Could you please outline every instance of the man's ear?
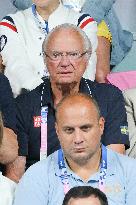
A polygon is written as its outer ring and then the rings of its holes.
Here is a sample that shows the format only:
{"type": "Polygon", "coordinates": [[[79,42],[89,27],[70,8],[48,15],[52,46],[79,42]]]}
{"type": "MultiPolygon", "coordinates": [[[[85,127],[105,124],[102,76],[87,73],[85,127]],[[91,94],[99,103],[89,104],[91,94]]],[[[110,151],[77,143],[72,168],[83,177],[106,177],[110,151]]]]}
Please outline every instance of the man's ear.
{"type": "Polygon", "coordinates": [[[105,122],[105,119],[102,117],[100,117],[99,121],[99,125],[101,133],[102,134],[103,134],[105,122]]]}
{"type": "Polygon", "coordinates": [[[58,138],[59,136],[58,129],[58,125],[56,121],[55,124],[55,128],[58,138]]]}

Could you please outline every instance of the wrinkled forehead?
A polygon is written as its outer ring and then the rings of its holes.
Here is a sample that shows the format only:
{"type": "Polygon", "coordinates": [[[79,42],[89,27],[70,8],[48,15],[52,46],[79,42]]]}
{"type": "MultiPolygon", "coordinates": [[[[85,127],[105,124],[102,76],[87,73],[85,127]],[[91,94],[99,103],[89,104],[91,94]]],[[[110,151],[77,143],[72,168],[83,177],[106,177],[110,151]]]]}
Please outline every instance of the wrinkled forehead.
{"type": "Polygon", "coordinates": [[[46,50],[60,50],[64,51],[73,50],[81,50],[81,52],[84,48],[84,43],[83,38],[79,32],[73,29],[69,28],[64,28],[66,29],[59,29],[53,32],[50,36],[47,42],[46,46],[46,50]]]}

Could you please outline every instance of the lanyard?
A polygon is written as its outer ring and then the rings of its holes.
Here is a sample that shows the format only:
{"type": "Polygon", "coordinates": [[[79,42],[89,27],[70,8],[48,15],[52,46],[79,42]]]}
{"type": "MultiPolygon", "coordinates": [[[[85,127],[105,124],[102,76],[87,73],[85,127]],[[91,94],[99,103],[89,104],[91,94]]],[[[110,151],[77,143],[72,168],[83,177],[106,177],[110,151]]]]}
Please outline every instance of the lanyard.
{"type": "Polygon", "coordinates": [[[48,108],[49,107],[45,106],[41,108],[41,140],[40,155],[40,160],[48,158],[47,157],[47,120],[48,112],[48,108]]]}
{"type": "Polygon", "coordinates": [[[34,4],[32,4],[32,12],[34,16],[35,21],[39,29],[42,30],[45,35],[47,35],[49,32],[48,22],[46,20],[45,23],[43,23],[39,20],[36,10],[36,5],[34,4]]]}
{"type": "Polygon", "coordinates": [[[104,192],[105,186],[105,182],[107,170],[107,150],[105,146],[103,144],[102,147],[102,155],[100,167],[100,172],[99,185],[99,189],[104,192]]]}
{"type": "Polygon", "coordinates": [[[61,177],[61,181],[63,185],[64,190],[64,194],[65,194],[69,191],[70,187],[69,189],[69,183],[67,171],[64,160],[63,155],[63,153],[61,149],[59,150],[58,151],[58,162],[59,168],[61,172],[61,176],[59,177],[61,177]]]}
{"type": "Polygon", "coordinates": [[[45,85],[44,85],[42,90],[41,101],[41,139],[40,154],[40,160],[47,158],[47,124],[48,110],[48,106],[43,106],[43,94],[45,87],[45,85]]]}
{"type": "MultiPolygon", "coordinates": [[[[58,161],[59,169],[61,174],[60,179],[61,177],[61,181],[63,185],[64,193],[65,194],[70,190],[70,186],[69,183],[67,170],[65,164],[62,150],[60,150],[62,149],[58,150],[58,161]]],[[[105,146],[103,144],[102,146],[102,156],[100,166],[100,170],[99,185],[99,189],[102,191],[104,191],[105,186],[105,182],[107,169],[107,150],[105,146]]]]}

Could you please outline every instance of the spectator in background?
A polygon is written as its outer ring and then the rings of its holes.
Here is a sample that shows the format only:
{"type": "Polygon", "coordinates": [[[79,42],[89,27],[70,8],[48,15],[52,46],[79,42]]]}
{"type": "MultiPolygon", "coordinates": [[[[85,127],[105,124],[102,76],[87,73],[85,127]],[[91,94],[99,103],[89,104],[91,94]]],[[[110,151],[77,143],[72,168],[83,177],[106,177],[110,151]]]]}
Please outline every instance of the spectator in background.
{"type": "Polygon", "coordinates": [[[65,196],[63,202],[63,204],[61,205],[82,205],[80,204],[85,205],[108,205],[108,201],[106,195],[98,189],[96,188],[94,188],[90,186],[77,186],[79,187],[75,187],[71,188],[65,196]]]}
{"type": "Polygon", "coordinates": [[[56,123],[55,125],[57,134],[62,148],[55,152],[46,159],[39,162],[28,169],[20,181],[17,188],[14,205],[24,205],[28,204],[39,205],[47,205],[62,204],[65,195],[70,188],[77,186],[92,186],[98,188],[106,194],[109,205],[133,205],[136,200],[136,160],[130,158],[108,149],[101,144],[101,139],[104,129],[104,123],[105,121],[101,114],[97,103],[91,96],[79,93],[75,94],[69,95],[62,100],[56,107],[56,123]]]}
{"type": "MultiPolygon", "coordinates": [[[[3,205],[12,205],[13,203],[14,192],[16,187],[16,186],[15,182],[14,182],[1,174],[3,173],[0,171],[0,204],[3,205]]],[[[1,111],[0,114],[0,153],[3,152],[3,138],[6,136],[3,136],[4,130],[2,118],[1,111]]],[[[8,143],[7,141],[7,145],[8,147],[8,143]]],[[[1,159],[0,157],[0,161],[1,163],[1,159]]],[[[12,152],[11,153],[12,155],[12,152]]]]}
{"type": "MultiPolygon", "coordinates": [[[[113,6],[116,1],[117,0],[66,0],[62,0],[64,5],[69,6],[79,12],[80,11],[90,14],[98,23],[98,34],[97,32],[98,38],[97,58],[96,75],[96,80],[99,82],[105,82],[107,74],[109,74],[112,68],[121,62],[124,57],[125,57],[132,46],[133,38],[131,33],[127,31],[122,29],[122,28],[115,12],[113,8],[113,6]]],[[[27,8],[29,4],[30,5],[32,1],[30,0],[15,0],[14,3],[17,7],[18,9],[27,8]]]]}
{"type": "Polygon", "coordinates": [[[76,10],[84,12],[90,14],[98,23],[98,40],[97,59],[96,76],[96,80],[99,82],[105,82],[107,74],[109,73],[113,66],[115,66],[122,61],[122,60],[126,55],[132,46],[133,38],[131,33],[127,31],[122,29],[122,28],[115,12],[113,8],[113,4],[114,4],[116,0],[94,0],[96,1],[90,0],[63,0],[64,4],[69,5],[72,7],[76,10]]]}
{"type": "Polygon", "coordinates": [[[130,143],[130,147],[127,151],[128,156],[130,156],[134,158],[136,158],[136,88],[131,88],[133,89],[130,89],[123,91],[124,98],[125,100],[125,104],[127,113],[128,127],[130,143]]]}
{"type": "Polygon", "coordinates": [[[12,0],[1,0],[0,3],[0,22],[4,16],[10,13],[12,13],[16,12],[17,8],[12,4],[14,3],[10,1],[12,0]]]}
{"type": "MultiPolygon", "coordinates": [[[[91,54],[91,45],[89,40],[83,31],[79,28],[70,24],[64,24],[57,27],[52,31],[48,35],[44,42],[43,47],[44,60],[50,74],[50,79],[45,79],[44,83],[39,86],[31,92],[21,95],[16,98],[17,112],[17,122],[19,146],[19,156],[18,160],[14,162],[12,166],[16,168],[16,172],[19,173],[19,169],[21,162],[19,165],[19,158],[23,156],[26,161],[26,167],[27,167],[44,158],[60,148],[60,146],[55,129],[55,109],[60,100],[65,96],[71,93],[81,92],[95,97],[100,107],[102,113],[105,118],[105,127],[102,139],[102,142],[107,146],[119,152],[124,153],[128,146],[129,146],[128,133],[123,131],[127,129],[127,119],[123,96],[120,90],[108,84],[101,84],[82,78],[82,76],[88,64],[89,58],[91,54]]],[[[17,182],[20,179],[16,178],[17,182]]]]}
{"type": "Polygon", "coordinates": [[[24,10],[29,8],[29,6],[30,8],[32,4],[32,0],[22,0],[24,1],[20,0],[10,0],[11,3],[19,10],[24,10]]]}
{"type": "Polygon", "coordinates": [[[4,17],[0,25],[0,40],[3,44],[4,38],[8,38],[1,53],[4,66],[5,64],[5,75],[8,77],[15,97],[20,93],[22,88],[26,89],[31,90],[43,82],[42,77],[44,76],[48,76],[48,71],[44,64],[42,53],[42,44],[48,32],[52,30],[55,26],[66,22],[71,23],[82,28],[87,34],[91,41],[92,45],[92,52],[93,54],[89,62],[90,63],[87,70],[86,69],[85,77],[94,80],[95,76],[96,64],[96,59],[97,37],[97,25],[93,18],[87,14],[78,13],[63,6],[60,0],[50,0],[46,1],[40,0],[33,0],[33,5],[28,10],[20,11],[14,14],[4,17]]]}

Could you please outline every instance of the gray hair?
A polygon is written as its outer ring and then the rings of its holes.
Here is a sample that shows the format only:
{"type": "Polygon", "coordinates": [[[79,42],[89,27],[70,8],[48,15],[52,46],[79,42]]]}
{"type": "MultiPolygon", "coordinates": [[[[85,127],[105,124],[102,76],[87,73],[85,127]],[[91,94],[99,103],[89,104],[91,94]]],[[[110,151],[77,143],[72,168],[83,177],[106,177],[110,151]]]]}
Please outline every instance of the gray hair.
{"type": "Polygon", "coordinates": [[[84,31],[80,28],[75,25],[67,23],[65,23],[57,26],[53,29],[52,29],[45,39],[43,43],[43,44],[42,48],[43,52],[47,50],[47,46],[48,42],[50,39],[53,33],[54,33],[60,30],[65,29],[70,30],[74,30],[76,32],[82,37],[84,46],[84,50],[86,51],[90,51],[91,54],[92,48],[91,42],[90,40],[84,31]]]}

